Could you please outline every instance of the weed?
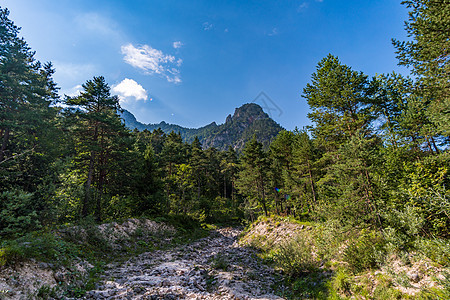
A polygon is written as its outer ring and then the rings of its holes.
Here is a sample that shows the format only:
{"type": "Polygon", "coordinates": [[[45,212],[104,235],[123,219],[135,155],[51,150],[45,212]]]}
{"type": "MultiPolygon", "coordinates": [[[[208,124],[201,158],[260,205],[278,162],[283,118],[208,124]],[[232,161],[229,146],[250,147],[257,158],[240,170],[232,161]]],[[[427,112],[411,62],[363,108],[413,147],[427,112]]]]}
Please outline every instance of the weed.
{"type": "Polygon", "coordinates": [[[214,269],[223,270],[223,271],[227,271],[230,265],[229,266],[229,262],[226,256],[222,254],[219,253],[212,259],[211,264],[214,269]]]}
{"type": "Polygon", "coordinates": [[[39,299],[53,299],[59,296],[58,293],[58,287],[51,287],[46,285],[42,285],[38,290],[36,294],[36,297],[39,299]]]}
{"type": "Polygon", "coordinates": [[[332,279],[329,284],[329,287],[333,290],[339,295],[339,294],[343,294],[347,296],[350,296],[352,283],[351,276],[345,269],[339,269],[336,273],[334,277],[332,279]]]}
{"type": "Polygon", "coordinates": [[[312,242],[304,237],[299,235],[285,243],[280,246],[277,251],[274,252],[273,256],[273,260],[275,264],[282,268],[288,275],[293,276],[298,276],[318,269],[319,263],[313,255],[313,246],[312,242]]]}
{"type": "Polygon", "coordinates": [[[363,231],[360,236],[360,237],[350,243],[344,252],[344,261],[348,263],[348,267],[353,273],[357,273],[372,268],[377,267],[379,263],[385,255],[384,245],[384,241],[377,233],[373,232],[367,232],[363,231]]]}

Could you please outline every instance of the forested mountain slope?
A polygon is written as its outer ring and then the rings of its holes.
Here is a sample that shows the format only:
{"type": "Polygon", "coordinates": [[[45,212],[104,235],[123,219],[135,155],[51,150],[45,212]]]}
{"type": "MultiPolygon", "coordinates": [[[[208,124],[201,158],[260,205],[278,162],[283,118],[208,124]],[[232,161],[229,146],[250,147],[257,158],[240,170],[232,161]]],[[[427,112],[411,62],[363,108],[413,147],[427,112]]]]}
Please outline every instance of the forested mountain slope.
{"type": "Polygon", "coordinates": [[[144,124],[136,120],[135,116],[131,112],[124,110],[121,114],[126,126],[131,129],[146,130],[152,131],[159,128],[166,133],[173,131],[180,134],[184,142],[191,143],[197,135],[204,149],[214,147],[220,150],[226,150],[230,145],[236,150],[242,150],[246,142],[250,140],[255,133],[258,140],[267,148],[270,143],[274,138],[283,128],[267,115],[258,104],[250,103],[235,109],[233,116],[228,115],[225,123],[218,125],[214,122],[203,127],[197,128],[187,128],[173,124],[169,124],[163,121],[157,124],[144,124]]]}

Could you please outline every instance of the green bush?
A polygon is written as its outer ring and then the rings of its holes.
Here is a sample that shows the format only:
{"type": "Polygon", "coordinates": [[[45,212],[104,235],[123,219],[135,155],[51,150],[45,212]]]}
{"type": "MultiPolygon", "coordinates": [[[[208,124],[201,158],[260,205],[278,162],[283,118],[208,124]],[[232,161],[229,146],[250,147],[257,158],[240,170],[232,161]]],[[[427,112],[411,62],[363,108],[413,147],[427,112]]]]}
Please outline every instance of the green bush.
{"type": "Polygon", "coordinates": [[[385,255],[385,243],[384,239],[375,232],[362,231],[360,236],[355,240],[351,241],[347,247],[344,252],[344,260],[348,265],[349,270],[354,273],[358,273],[365,270],[370,269],[377,267],[379,263],[385,255]]]}
{"type": "Polygon", "coordinates": [[[450,241],[445,239],[435,239],[430,239],[432,240],[425,239],[421,239],[417,240],[416,245],[417,250],[422,253],[433,261],[438,263],[443,266],[448,267],[450,266],[450,241]]]}
{"type": "Polygon", "coordinates": [[[299,235],[285,243],[280,246],[273,254],[273,259],[275,263],[285,271],[288,275],[293,276],[297,276],[313,271],[318,268],[319,263],[317,259],[313,256],[314,249],[312,241],[307,239],[304,237],[299,235]]]}
{"type": "Polygon", "coordinates": [[[40,228],[40,224],[37,213],[33,206],[33,194],[25,192],[21,190],[14,190],[10,191],[6,191],[0,194],[0,236],[17,236],[31,230],[35,230],[40,228]]]}
{"type": "Polygon", "coordinates": [[[328,223],[321,224],[313,229],[313,233],[315,240],[316,247],[318,257],[323,260],[328,261],[333,259],[336,260],[341,260],[339,249],[342,244],[347,238],[347,234],[343,232],[342,228],[337,222],[331,221],[326,222],[328,223]]]}
{"type": "Polygon", "coordinates": [[[30,259],[35,259],[39,261],[48,262],[57,265],[65,265],[70,263],[73,258],[79,254],[79,249],[74,245],[63,240],[52,233],[44,233],[34,232],[36,233],[31,233],[15,240],[4,241],[1,245],[0,252],[0,265],[5,265],[14,264],[15,262],[30,259]]]}
{"type": "Polygon", "coordinates": [[[351,293],[351,288],[352,284],[351,275],[347,273],[348,272],[344,269],[339,269],[335,274],[329,284],[331,292],[331,295],[335,295],[334,299],[335,298],[339,299],[340,297],[337,295],[345,295],[349,296],[351,293]]]}
{"type": "Polygon", "coordinates": [[[384,230],[384,234],[389,252],[394,252],[407,251],[415,247],[416,240],[421,237],[419,234],[422,228],[424,221],[418,209],[412,206],[407,206],[402,210],[393,209],[385,213],[384,216],[386,225],[384,230]]]}

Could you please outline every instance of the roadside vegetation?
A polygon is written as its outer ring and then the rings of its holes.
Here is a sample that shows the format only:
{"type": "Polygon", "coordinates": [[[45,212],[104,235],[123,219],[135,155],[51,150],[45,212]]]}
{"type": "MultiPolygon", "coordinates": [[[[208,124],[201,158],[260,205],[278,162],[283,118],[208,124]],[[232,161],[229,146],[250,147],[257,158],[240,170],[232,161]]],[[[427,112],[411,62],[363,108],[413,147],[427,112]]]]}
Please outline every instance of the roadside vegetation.
{"type": "Polygon", "coordinates": [[[274,216],[270,217],[261,217],[244,231],[240,239],[240,244],[256,248],[265,262],[283,272],[287,289],[278,289],[279,295],[291,299],[447,299],[450,294],[450,246],[446,240],[417,237],[406,247],[395,246],[406,242],[399,237],[388,236],[373,230],[355,228],[348,230],[334,224],[318,223],[311,223],[307,225],[284,218],[274,216]]]}
{"type": "MultiPolygon", "coordinates": [[[[244,237],[243,241],[261,250],[263,257],[285,273],[290,291],[282,293],[291,298],[445,299],[449,298],[450,178],[449,50],[450,6],[448,1],[411,0],[402,2],[411,11],[405,26],[409,41],[393,41],[399,63],[410,68],[409,76],[393,73],[371,77],[344,64],[337,56],[329,54],[320,61],[301,95],[310,106],[311,127],[281,132],[269,143],[261,143],[256,133],[240,152],[231,147],[226,151],[203,147],[197,137],[187,144],[177,132],[128,130],[120,117],[121,105],[103,76],[98,76],[85,82],[79,95],[60,97],[52,65],[38,62],[5,8],[0,8],[0,271],[12,286],[20,286],[25,274],[14,273],[14,268],[29,268],[28,273],[49,270],[53,279],[39,285],[38,297],[56,293],[54,285],[67,285],[69,295],[79,296],[92,286],[106,264],[146,251],[181,243],[203,236],[210,224],[229,224],[252,223],[260,217],[274,215],[273,219],[261,219],[249,228],[247,234],[265,221],[273,232],[291,226],[275,238],[270,234],[244,237]],[[120,234],[117,228],[129,228],[120,234]],[[146,224],[146,218],[157,221],[146,224]]],[[[215,264],[218,269],[226,267],[226,261],[219,257],[215,264]]],[[[9,293],[0,288],[0,298],[9,293]]],[[[247,110],[244,118],[254,120],[247,110]]],[[[245,121],[232,127],[246,127],[245,121]]]]}

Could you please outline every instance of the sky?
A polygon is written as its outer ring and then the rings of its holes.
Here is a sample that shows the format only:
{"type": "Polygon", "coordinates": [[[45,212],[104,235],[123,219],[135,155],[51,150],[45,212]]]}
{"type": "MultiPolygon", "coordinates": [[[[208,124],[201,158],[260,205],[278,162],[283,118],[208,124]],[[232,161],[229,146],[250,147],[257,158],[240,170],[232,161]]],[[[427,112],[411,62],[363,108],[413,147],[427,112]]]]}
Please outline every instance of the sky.
{"type": "Polygon", "coordinates": [[[199,0],[183,1],[163,0],[159,1],[141,0],[0,0],[0,7],[10,9],[10,17],[21,29],[20,33],[41,62],[52,62],[56,71],[54,78],[60,89],[60,95],[76,95],[84,82],[96,76],[104,76],[114,94],[118,94],[122,107],[132,112],[142,123],[158,123],[162,121],[192,128],[204,126],[214,121],[219,124],[224,123],[227,115],[243,104],[253,102],[260,104],[280,125],[289,130],[310,125],[307,115],[309,108],[301,93],[315,71],[319,61],[330,53],[339,57],[341,62],[370,76],[394,71],[406,74],[408,70],[398,66],[391,39],[407,40],[404,24],[408,17],[406,8],[397,0],[358,0],[240,1],[199,0]]]}

